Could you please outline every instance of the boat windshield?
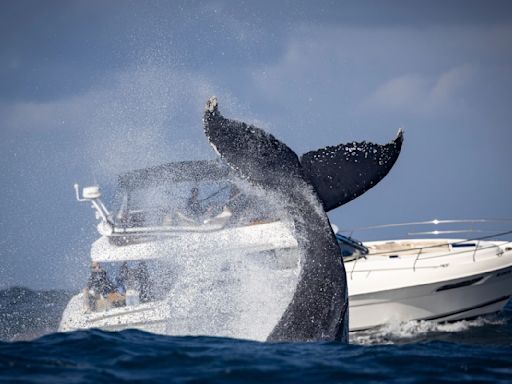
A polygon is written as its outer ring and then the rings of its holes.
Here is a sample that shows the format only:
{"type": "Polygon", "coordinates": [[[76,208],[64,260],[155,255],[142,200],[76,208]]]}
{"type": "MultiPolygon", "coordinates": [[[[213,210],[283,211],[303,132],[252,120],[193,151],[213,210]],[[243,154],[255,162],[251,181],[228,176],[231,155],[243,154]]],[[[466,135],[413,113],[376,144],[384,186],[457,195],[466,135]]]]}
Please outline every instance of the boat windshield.
{"type": "Polygon", "coordinates": [[[236,179],[221,165],[216,162],[186,162],[172,164],[136,171],[120,176],[114,206],[114,222],[116,226],[127,227],[177,226],[202,224],[228,211],[231,223],[262,221],[271,219],[275,210],[270,207],[270,203],[265,200],[241,191],[236,184],[236,179]]]}
{"type": "Polygon", "coordinates": [[[175,214],[181,214],[183,219],[189,218],[193,220],[198,216],[208,213],[212,215],[220,213],[223,207],[223,202],[227,201],[231,190],[234,186],[227,182],[196,183],[188,182],[175,183],[177,184],[152,186],[124,192],[120,197],[121,201],[115,219],[117,224],[122,224],[130,226],[144,226],[173,225],[176,218],[175,214]]]}
{"type": "Polygon", "coordinates": [[[361,256],[366,256],[369,252],[368,248],[363,245],[363,243],[357,240],[350,237],[344,236],[340,234],[336,234],[336,239],[340,248],[340,251],[344,260],[349,261],[359,258],[361,256]]]}

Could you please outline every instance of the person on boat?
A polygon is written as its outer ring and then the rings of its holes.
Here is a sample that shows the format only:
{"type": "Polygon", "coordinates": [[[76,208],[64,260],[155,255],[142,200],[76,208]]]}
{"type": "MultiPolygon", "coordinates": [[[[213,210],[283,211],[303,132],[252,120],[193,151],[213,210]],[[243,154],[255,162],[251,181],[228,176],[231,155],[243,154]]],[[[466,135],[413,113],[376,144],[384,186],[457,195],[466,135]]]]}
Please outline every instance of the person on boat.
{"type": "Polygon", "coordinates": [[[127,262],[123,262],[120,268],[116,281],[117,290],[124,296],[125,300],[125,305],[135,305],[139,304],[140,300],[140,285],[138,280],[136,276],[136,271],[130,269],[127,262]]]}
{"type": "Polygon", "coordinates": [[[231,213],[231,223],[238,223],[244,219],[244,217],[248,215],[248,213],[251,209],[251,205],[246,195],[241,192],[237,186],[233,185],[230,191],[229,197],[227,201],[224,206],[224,210],[231,213]]]}
{"type": "Polygon", "coordinates": [[[144,302],[148,302],[152,300],[153,296],[152,295],[152,286],[147,266],[145,262],[141,261],[138,265],[134,272],[134,275],[137,281],[139,289],[140,295],[140,301],[144,303],[144,302]]]}
{"type": "Polygon", "coordinates": [[[121,294],[125,295],[128,289],[136,289],[136,281],[133,273],[130,269],[126,261],[122,263],[119,272],[116,278],[116,288],[121,294]]]}
{"type": "Polygon", "coordinates": [[[91,267],[91,274],[88,280],[87,287],[87,291],[88,305],[91,310],[97,310],[98,301],[107,299],[109,294],[113,293],[116,291],[114,286],[108,277],[107,272],[96,262],[92,262],[91,267]]]}
{"type": "Polygon", "coordinates": [[[196,186],[191,189],[191,196],[187,199],[185,208],[184,213],[176,212],[176,217],[179,223],[183,223],[181,224],[196,226],[202,221],[203,217],[207,211],[203,206],[202,201],[198,199],[199,194],[199,190],[196,186]]]}
{"type": "Polygon", "coordinates": [[[186,212],[187,214],[195,219],[199,218],[204,212],[202,205],[198,198],[199,194],[199,191],[197,187],[193,187],[191,190],[191,196],[188,198],[186,208],[186,212]]]}

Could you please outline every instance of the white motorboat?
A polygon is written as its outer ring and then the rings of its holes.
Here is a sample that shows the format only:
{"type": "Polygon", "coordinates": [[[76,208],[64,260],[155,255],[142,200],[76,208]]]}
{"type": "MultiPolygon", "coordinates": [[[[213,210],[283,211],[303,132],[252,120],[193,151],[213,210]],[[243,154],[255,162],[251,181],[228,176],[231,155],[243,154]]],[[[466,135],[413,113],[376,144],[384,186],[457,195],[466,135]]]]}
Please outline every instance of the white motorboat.
{"type": "MultiPolygon", "coordinates": [[[[272,205],[256,196],[246,196],[235,186],[229,169],[217,161],[195,161],[175,163],[129,172],[119,177],[116,192],[117,207],[111,211],[103,204],[99,187],[85,187],[80,194],[79,186],[75,185],[77,200],[91,202],[99,221],[98,230],[101,237],[91,245],[91,264],[104,271],[103,284],[108,280],[109,289],[93,288],[89,280],[88,287],[71,299],[63,314],[59,330],[64,331],[91,328],[114,330],[134,328],[156,333],[169,333],[168,326],[170,320],[177,311],[173,295],[169,293],[184,265],[193,266],[189,270],[196,271],[205,264],[217,262],[216,269],[227,268],[222,264],[227,255],[240,255],[260,262],[263,257],[266,266],[278,272],[298,269],[297,246],[293,223],[285,219],[272,205]],[[143,279],[132,287],[114,287],[114,282],[121,277],[120,268],[126,268],[134,273],[141,267],[145,268],[143,279]],[[188,208],[186,196],[194,189],[198,204],[204,205],[196,217],[188,208]]],[[[213,278],[224,279],[229,273],[220,273],[213,278]]],[[[237,256],[229,260],[234,264],[237,256]]],[[[198,276],[204,282],[206,276],[198,276]]]]}
{"type": "MultiPolygon", "coordinates": [[[[512,295],[512,242],[491,240],[494,236],[485,236],[475,239],[445,238],[420,238],[359,242],[337,233],[338,240],[345,257],[345,265],[349,289],[350,311],[350,331],[364,330],[390,323],[408,322],[412,320],[453,321],[472,318],[500,311],[506,304],[512,295]]],[[[441,225],[489,223],[489,220],[436,220],[428,222],[405,224],[406,226],[431,224],[437,226],[441,225]]],[[[467,232],[459,230],[438,230],[413,234],[432,235],[467,232]]],[[[372,227],[366,229],[403,227],[404,224],[372,227]]],[[[511,231],[503,231],[497,235],[510,235],[511,231]]]]}

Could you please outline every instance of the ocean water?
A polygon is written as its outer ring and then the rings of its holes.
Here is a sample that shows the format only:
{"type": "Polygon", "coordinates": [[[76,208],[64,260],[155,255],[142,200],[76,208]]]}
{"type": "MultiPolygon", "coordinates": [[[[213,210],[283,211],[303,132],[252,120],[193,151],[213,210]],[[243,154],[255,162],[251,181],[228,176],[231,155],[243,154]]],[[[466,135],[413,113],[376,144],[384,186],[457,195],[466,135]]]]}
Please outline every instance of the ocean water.
{"type": "Polygon", "coordinates": [[[202,337],[174,337],[155,335],[135,330],[111,333],[95,330],[66,333],[54,333],[62,310],[70,293],[54,291],[41,293],[18,288],[1,291],[0,298],[0,382],[19,383],[129,382],[228,383],[295,382],[394,382],[398,383],[469,382],[512,383],[512,303],[508,305],[502,314],[448,324],[438,324],[430,322],[414,322],[393,325],[369,332],[351,334],[351,344],[327,343],[266,343],[226,338],[202,337]]]}

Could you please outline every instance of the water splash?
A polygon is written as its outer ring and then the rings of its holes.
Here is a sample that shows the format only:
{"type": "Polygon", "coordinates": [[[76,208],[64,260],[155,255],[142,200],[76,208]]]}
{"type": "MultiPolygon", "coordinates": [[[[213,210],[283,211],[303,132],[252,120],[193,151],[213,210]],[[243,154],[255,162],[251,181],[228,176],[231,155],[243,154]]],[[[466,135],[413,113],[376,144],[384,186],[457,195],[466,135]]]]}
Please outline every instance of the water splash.
{"type": "Polygon", "coordinates": [[[390,323],[384,326],[370,330],[354,332],[350,334],[350,342],[363,345],[386,344],[403,344],[441,338],[444,336],[452,336],[458,333],[462,333],[487,326],[497,326],[505,324],[507,321],[504,316],[491,316],[480,317],[473,320],[464,320],[447,323],[441,323],[427,320],[390,323]]]}
{"type": "MultiPolygon", "coordinates": [[[[219,252],[217,243],[213,241],[208,244],[201,244],[201,254],[191,258],[183,255],[174,255],[166,261],[169,270],[175,271],[175,283],[169,293],[171,310],[166,333],[173,335],[205,335],[257,340],[264,341],[270,333],[291,300],[300,274],[302,249],[287,249],[258,252],[245,251],[219,252]]],[[[236,185],[246,194],[256,199],[264,198],[265,204],[275,215],[285,220],[288,214],[282,209],[283,203],[278,196],[239,180],[236,185]]],[[[197,244],[187,244],[186,238],[183,247],[188,248],[195,247],[197,244]]]]}

